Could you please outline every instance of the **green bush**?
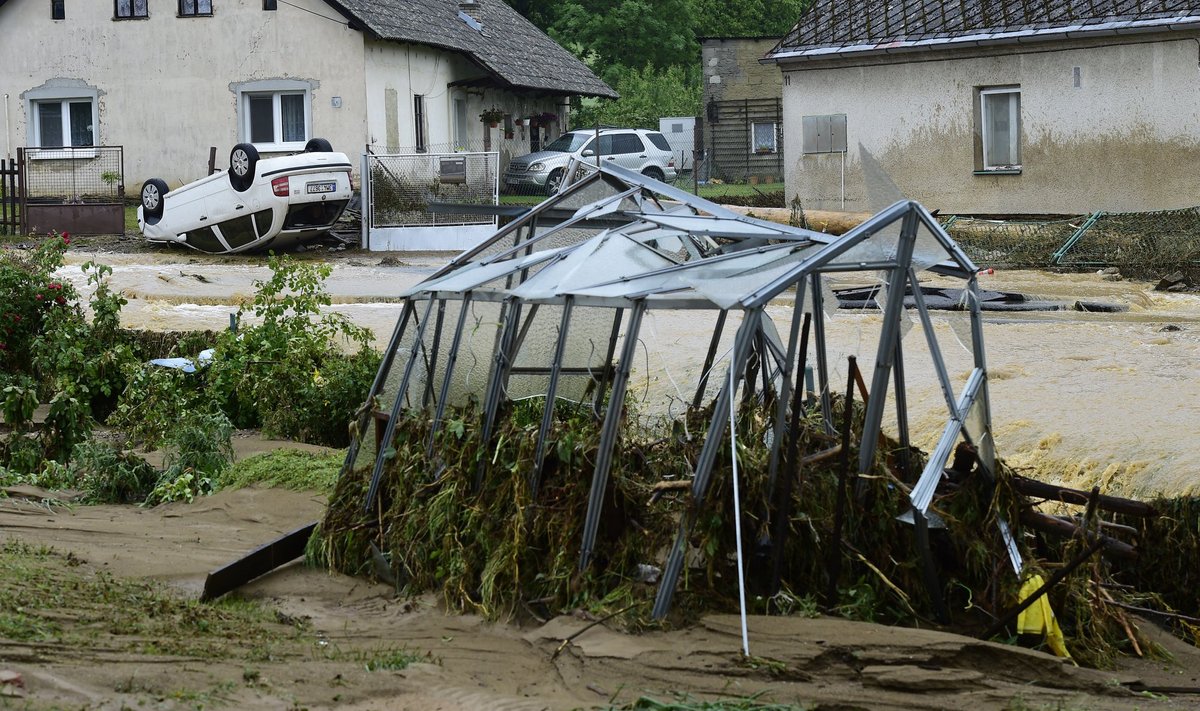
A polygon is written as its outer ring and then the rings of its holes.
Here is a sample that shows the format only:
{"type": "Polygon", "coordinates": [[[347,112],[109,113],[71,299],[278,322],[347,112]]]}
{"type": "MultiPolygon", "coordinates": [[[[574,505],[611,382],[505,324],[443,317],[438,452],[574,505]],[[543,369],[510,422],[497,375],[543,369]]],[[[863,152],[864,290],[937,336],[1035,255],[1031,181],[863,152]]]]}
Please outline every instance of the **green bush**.
{"type": "Polygon", "coordinates": [[[165,467],[157,483],[145,500],[147,505],[183,500],[190,501],[196,496],[212,493],[214,489],[213,481],[229,467],[233,459],[232,440],[233,427],[226,416],[219,412],[189,412],[177,420],[166,441],[169,452],[164,462],[165,467]]]}
{"type": "Polygon", "coordinates": [[[120,504],[139,503],[145,499],[159,479],[159,472],[145,460],[132,453],[128,453],[108,443],[95,440],[88,440],[75,446],[70,460],[75,486],[83,490],[87,503],[115,503],[120,504]]]}

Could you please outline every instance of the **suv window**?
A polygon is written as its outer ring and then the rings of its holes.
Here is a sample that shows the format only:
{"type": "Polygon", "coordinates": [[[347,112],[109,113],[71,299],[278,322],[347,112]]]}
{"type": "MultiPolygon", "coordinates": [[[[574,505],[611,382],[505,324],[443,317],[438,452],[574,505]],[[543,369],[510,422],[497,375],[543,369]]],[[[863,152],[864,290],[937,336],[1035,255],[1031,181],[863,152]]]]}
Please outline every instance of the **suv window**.
{"type": "Polygon", "coordinates": [[[639,153],[644,150],[644,146],[640,138],[635,134],[618,134],[612,137],[612,154],[624,154],[639,153]]]}
{"type": "Polygon", "coordinates": [[[648,133],[646,136],[654,146],[662,150],[667,151],[671,150],[670,146],[666,138],[660,133],[648,133]]]}

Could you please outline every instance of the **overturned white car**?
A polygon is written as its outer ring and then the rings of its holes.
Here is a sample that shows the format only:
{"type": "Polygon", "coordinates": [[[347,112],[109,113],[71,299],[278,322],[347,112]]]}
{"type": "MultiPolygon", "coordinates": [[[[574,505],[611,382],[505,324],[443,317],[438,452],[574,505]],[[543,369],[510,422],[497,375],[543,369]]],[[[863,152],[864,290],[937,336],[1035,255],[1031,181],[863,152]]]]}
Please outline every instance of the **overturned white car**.
{"type": "Polygon", "coordinates": [[[333,151],[326,139],[314,138],[307,142],[304,152],[286,156],[260,159],[258,152],[252,144],[238,144],[231,150],[229,171],[214,174],[171,191],[163,180],[154,177],[143,184],[137,218],[142,234],[152,242],[181,243],[206,253],[235,253],[266,248],[283,249],[327,231],[340,217],[352,195],[351,164],[346,154],[333,151]]]}

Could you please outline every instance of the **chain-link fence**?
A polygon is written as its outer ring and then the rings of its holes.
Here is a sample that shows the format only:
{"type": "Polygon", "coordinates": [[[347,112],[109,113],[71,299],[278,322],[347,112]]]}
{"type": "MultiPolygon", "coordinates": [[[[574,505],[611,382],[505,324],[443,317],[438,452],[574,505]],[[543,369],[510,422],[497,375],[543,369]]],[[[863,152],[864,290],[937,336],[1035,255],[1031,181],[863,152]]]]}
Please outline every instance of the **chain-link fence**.
{"type": "Polygon", "coordinates": [[[27,147],[20,149],[18,158],[22,163],[23,180],[25,199],[30,202],[93,203],[114,203],[124,199],[123,146],[94,146],[90,147],[27,147]]]}
{"type": "Polygon", "coordinates": [[[1101,212],[1093,214],[1076,234],[1054,253],[1052,262],[1056,266],[1078,269],[1115,266],[1127,277],[1156,278],[1178,270],[1193,280],[1200,280],[1200,207],[1179,209],[1141,213],[1113,213],[1101,212]]]}
{"type": "Polygon", "coordinates": [[[495,219],[493,214],[475,214],[471,211],[455,212],[447,205],[495,205],[498,201],[499,156],[496,152],[484,153],[449,152],[394,155],[367,155],[371,227],[398,227],[472,225],[491,224],[495,219]]]}
{"type": "Polygon", "coordinates": [[[951,216],[943,221],[943,226],[951,236],[977,264],[990,267],[1017,268],[1044,268],[1050,265],[1054,253],[1086,223],[1090,217],[1084,215],[1064,219],[1040,221],[1026,220],[989,220],[951,216]]]}

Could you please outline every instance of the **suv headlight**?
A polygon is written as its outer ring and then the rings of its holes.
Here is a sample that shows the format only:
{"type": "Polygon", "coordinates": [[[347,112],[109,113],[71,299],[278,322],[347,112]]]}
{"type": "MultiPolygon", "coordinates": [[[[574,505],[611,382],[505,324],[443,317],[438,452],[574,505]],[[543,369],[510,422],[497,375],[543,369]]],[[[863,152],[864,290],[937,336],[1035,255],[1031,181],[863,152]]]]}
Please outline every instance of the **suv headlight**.
{"type": "Polygon", "coordinates": [[[544,163],[538,162],[530,165],[528,169],[531,172],[540,172],[544,171],[546,167],[544,163]]]}

